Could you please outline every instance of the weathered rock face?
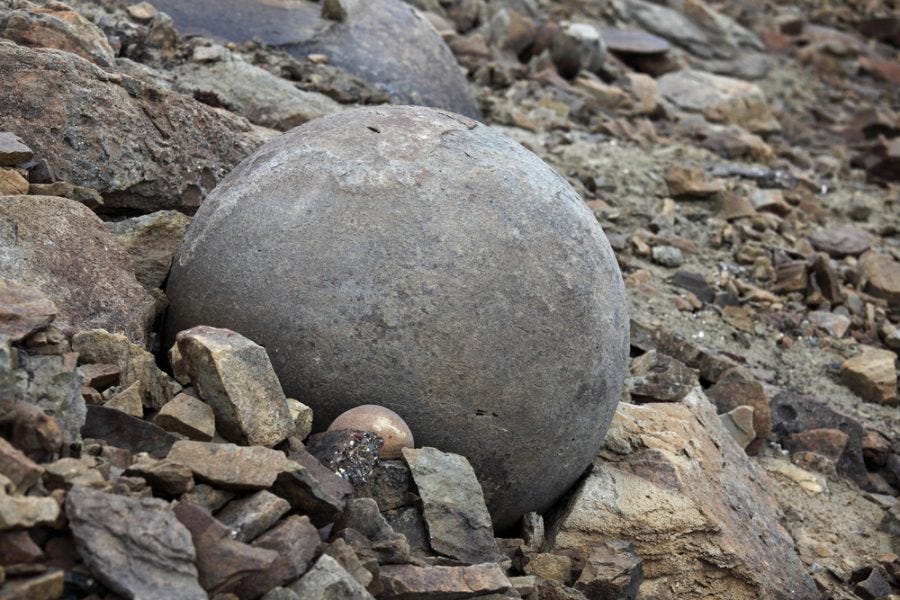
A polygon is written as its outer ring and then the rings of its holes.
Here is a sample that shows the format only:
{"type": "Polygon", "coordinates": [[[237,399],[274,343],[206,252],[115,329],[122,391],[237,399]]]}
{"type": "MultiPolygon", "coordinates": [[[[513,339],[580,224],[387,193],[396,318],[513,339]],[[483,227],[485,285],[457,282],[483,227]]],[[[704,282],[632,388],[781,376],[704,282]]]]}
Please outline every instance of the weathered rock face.
{"type": "Polygon", "coordinates": [[[186,3],[175,0],[160,0],[154,5],[171,15],[180,31],[185,34],[201,34],[218,39],[241,43],[257,37],[265,44],[283,49],[302,60],[312,53],[327,54],[329,62],[367,81],[390,94],[396,103],[430,106],[450,110],[475,118],[480,118],[479,109],[452,53],[428,21],[401,0],[373,0],[346,3],[346,16],[339,21],[322,17],[323,5],[317,2],[305,1],[285,3],[260,0],[208,0],[186,3]]]}
{"type": "Polygon", "coordinates": [[[418,442],[468,457],[482,483],[495,526],[506,527],[528,510],[544,510],[569,487],[594,457],[620,394],[628,351],[628,323],[621,279],[612,251],[592,214],[558,175],[516,143],[470,120],[423,108],[387,107],[349,111],[308,123],[267,145],[236,169],[201,207],[170,274],[168,336],[200,323],[233,329],[265,346],[287,394],[312,407],[320,428],[351,407],[374,402],[394,410],[408,423],[418,442]]]}
{"type": "Polygon", "coordinates": [[[130,258],[114,242],[100,219],[83,205],[67,199],[45,196],[6,196],[0,203],[0,275],[37,288],[47,295],[59,309],[56,324],[61,328],[89,329],[96,327],[123,332],[132,340],[142,344],[146,339],[147,329],[154,314],[154,301],[135,279],[130,258]]]}
{"type": "Polygon", "coordinates": [[[644,581],[640,592],[650,598],[676,586],[679,598],[731,598],[736,600],[762,598],[816,598],[816,588],[794,551],[793,542],[779,522],[779,507],[769,491],[765,475],[751,462],[723,428],[712,405],[698,392],[678,404],[620,405],[606,440],[606,445],[591,474],[575,494],[561,517],[549,533],[550,547],[575,551],[587,556],[603,541],[616,538],[635,542],[635,553],[643,559],[644,581]]]}
{"type": "Polygon", "coordinates": [[[93,188],[102,193],[106,208],[126,208],[148,211],[171,207],[192,213],[219,179],[258,144],[246,121],[217,111],[183,96],[124,75],[110,74],[78,56],[65,52],[28,48],[0,40],[0,105],[6,107],[0,115],[0,129],[15,132],[34,150],[38,158],[46,159],[56,177],[75,184],[93,188]]]}

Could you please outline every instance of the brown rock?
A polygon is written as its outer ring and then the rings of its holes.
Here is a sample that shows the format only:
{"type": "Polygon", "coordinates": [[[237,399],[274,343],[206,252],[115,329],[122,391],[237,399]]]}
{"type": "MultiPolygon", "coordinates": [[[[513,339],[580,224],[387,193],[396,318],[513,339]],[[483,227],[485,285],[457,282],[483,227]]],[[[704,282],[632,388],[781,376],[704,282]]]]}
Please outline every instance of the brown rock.
{"type": "Polygon", "coordinates": [[[873,430],[867,430],[862,440],[862,449],[864,458],[867,463],[878,467],[882,467],[886,465],[891,455],[891,440],[881,433],[873,430]]]}
{"type": "Polygon", "coordinates": [[[419,567],[411,565],[386,565],[380,568],[380,580],[384,590],[384,596],[401,600],[453,600],[459,598],[504,592],[511,589],[512,585],[499,566],[495,564],[486,563],[463,567],[449,567],[445,566],[419,567]]]}
{"type": "Polygon", "coordinates": [[[291,443],[288,453],[288,457],[308,470],[312,476],[330,496],[343,500],[353,494],[354,488],[350,482],[332,471],[313,456],[300,444],[291,443]]]}
{"type": "Polygon", "coordinates": [[[16,135],[8,131],[0,131],[0,166],[14,166],[28,161],[32,158],[33,154],[32,150],[16,135]]]}
{"type": "MultiPolygon", "coordinates": [[[[83,329],[101,327],[114,331],[122,331],[131,339],[139,343],[145,342],[150,321],[154,315],[155,302],[134,279],[130,258],[115,246],[100,219],[83,205],[61,198],[38,196],[8,196],[0,204],[0,219],[6,220],[13,228],[6,233],[0,233],[0,251],[5,251],[11,258],[0,267],[0,275],[40,289],[55,303],[59,310],[57,325],[83,329]]],[[[0,56],[4,46],[0,41],[0,56]]]]}
{"type": "Polygon", "coordinates": [[[900,303],[900,263],[896,262],[891,256],[873,251],[862,254],[859,264],[859,269],[866,283],[865,291],[877,297],[882,298],[891,303],[900,303]]]}
{"type": "Polygon", "coordinates": [[[6,418],[12,432],[10,439],[11,443],[33,460],[39,462],[49,460],[58,454],[62,446],[64,437],[59,422],[53,417],[48,416],[41,408],[28,402],[19,401],[13,403],[10,411],[6,418]]]}
{"type": "Polygon", "coordinates": [[[633,544],[618,540],[611,540],[593,549],[574,587],[590,599],[611,598],[617,600],[635,600],[643,578],[643,563],[641,558],[636,555],[633,544]]]}
{"type": "Polygon", "coordinates": [[[632,346],[644,352],[655,349],[664,354],[672,357],[693,369],[697,369],[702,380],[713,382],[717,381],[726,371],[736,366],[736,362],[659,327],[654,327],[632,320],[630,324],[631,337],[630,342],[632,346]]]}
{"type": "Polygon", "coordinates": [[[197,568],[201,586],[211,595],[230,592],[237,588],[243,578],[261,573],[273,565],[279,554],[271,550],[251,546],[234,540],[229,529],[217,521],[205,508],[189,503],[179,503],[173,509],[178,520],[189,530],[197,555],[197,568]]]}
{"type": "Polygon", "coordinates": [[[172,461],[189,467],[198,479],[219,487],[236,491],[262,489],[271,487],[280,473],[296,465],[281,452],[259,446],[243,447],[232,444],[220,444],[190,441],[179,441],[174,443],[168,453],[167,458],[172,461]]]}
{"type": "Polygon", "coordinates": [[[235,492],[213,487],[203,483],[201,483],[194,486],[192,491],[183,495],[180,500],[201,506],[212,512],[221,508],[237,495],[235,492]]]}
{"type": "Polygon", "coordinates": [[[57,49],[75,54],[102,67],[115,67],[115,55],[104,33],[95,25],[61,2],[42,6],[32,4],[25,9],[0,12],[0,37],[11,40],[22,46],[57,49]]]}
{"type": "Polygon", "coordinates": [[[167,459],[157,460],[144,453],[140,453],[135,456],[132,464],[124,471],[124,475],[140,477],[147,481],[156,494],[164,496],[177,496],[191,491],[194,486],[193,473],[188,467],[167,459]]]}
{"type": "Polygon", "coordinates": [[[5,566],[17,564],[30,564],[42,558],[44,554],[40,547],[34,541],[27,530],[15,530],[1,533],[0,534],[0,565],[5,566]]]}
{"type": "Polygon", "coordinates": [[[143,418],[143,410],[142,387],[140,382],[137,381],[117,392],[104,403],[105,407],[119,410],[129,415],[139,418],[143,418]]]}
{"type": "Polygon", "coordinates": [[[63,197],[76,201],[84,205],[91,210],[95,210],[104,205],[103,200],[99,193],[94,189],[89,187],[74,185],[68,182],[60,181],[45,184],[39,183],[30,183],[29,188],[27,193],[31,195],[39,195],[63,197]]]}
{"type": "Polygon", "coordinates": [[[391,460],[400,458],[402,448],[411,448],[415,446],[413,435],[408,426],[398,414],[391,410],[377,405],[362,405],[344,412],[335,419],[328,427],[328,431],[335,431],[345,429],[351,429],[372,432],[382,439],[383,443],[378,453],[379,458],[383,460],[391,460]]]}
{"type": "Polygon", "coordinates": [[[239,334],[226,329],[198,326],[177,334],[177,341],[186,370],[199,394],[214,410],[217,429],[225,438],[238,443],[252,445],[273,446],[286,438],[294,427],[286,399],[265,349],[239,334]]]}
{"type": "Polygon", "coordinates": [[[158,288],[162,286],[168,275],[172,259],[179,246],[190,223],[190,218],[178,211],[169,210],[155,212],[148,215],[126,219],[105,224],[107,228],[117,242],[128,254],[132,259],[137,280],[147,288],[158,288]]]}
{"type": "Polygon", "coordinates": [[[91,487],[102,487],[106,480],[103,473],[97,468],[97,460],[92,456],[86,455],[79,459],[73,458],[62,458],[50,463],[45,464],[45,471],[43,478],[46,488],[50,490],[63,489],[69,489],[76,485],[91,487]]]}
{"type": "Polygon", "coordinates": [[[179,387],[177,383],[157,367],[154,356],[143,348],[130,342],[124,335],[112,333],[99,329],[77,333],[72,339],[73,350],[79,353],[79,362],[84,363],[114,364],[121,370],[120,385],[129,386],[136,382],[140,383],[143,405],[148,408],[159,409],[171,399],[179,387]]]}
{"type": "Polygon", "coordinates": [[[65,586],[65,571],[58,569],[54,569],[42,574],[32,577],[9,579],[0,589],[0,600],[56,600],[63,597],[65,586]]]}
{"type": "Polygon", "coordinates": [[[183,435],[192,440],[201,441],[211,441],[215,432],[215,416],[212,408],[201,400],[184,393],[180,393],[162,407],[152,422],[168,431],[183,435]]]}
{"type": "Polygon", "coordinates": [[[846,333],[852,323],[851,319],[845,315],[826,311],[811,311],[807,316],[810,322],[831,335],[836,338],[842,338],[846,333]]]}
{"type": "MultiPolygon", "coordinates": [[[[373,573],[366,568],[351,546],[341,538],[337,538],[322,548],[323,553],[334,558],[362,587],[369,589],[373,580],[373,573]]],[[[377,561],[372,560],[372,569],[377,572],[378,568],[377,561]]]]}
{"type": "Polygon", "coordinates": [[[594,548],[610,538],[634,542],[636,554],[643,559],[645,586],[704,591],[700,597],[751,600],[762,597],[777,599],[816,597],[816,587],[794,551],[794,542],[780,524],[778,504],[768,491],[765,476],[723,429],[712,405],[699,392],[678,404],[664,403],[638,406],[621,403],[606,439],[607,451],[601,453],[586,481],[576,491],[548,536],[548,548],[584,553],[588,557],[594,548]],[[711,561],[718,565],[714,570],[703,567],[711,561]]]}
{"type": "Polygon", "coordinates": [[[785,446],[792,452],[813,452],[827,458],[836,464],[846,449],[849,437],[846,433],[837,429],[812,429],[788,435],[785,446]]]}
{"type": "Polygon", "coordinates": [[[321,527],[333,522],[343,510],[345,505],[345,496],[333,494],[329,486],[323,484],[312,474],[311,470],[296,463],[291,463],[291,467],[281,472],[272,487],[272,491],[288,501],[292,509],[308,516],[315,526],[321,527]]]}
{"type": "Polygon", "coordinates": [[[78,366],[83,378],[83,385],[93,388],[99,392],[111,386],[119,383],[122,372],[118,365],[107,363],[92,363],[78,366]]]}
{"type": "Polygon", "coordinates": [[[22,195],[29,193],[29,183],[18,171],[8,168],[0,168],[0,196],[15,195],[22,195]]]}
{"type": "Polygon", "coordinates": [[[4,41],[0,45],[0,72],[5,73],[0,85],[0,105],[9,108],[0,115],[0,128],[18,132],[29,146],[40,148],[57,178],[94,189],[102,194],[106,207],[135,209],[147,211],[173,207],[193,212],[210,189],[258,143],[247,122],[216,110],[181,95],[124,75],[110,75],[91,63],[69,53],[29,48],[4,41]],[[46,73],[46,77],[33,77],[34,72],[46,73]],[[106,165],[103,169],[92,168],[98,164],[106,165]]]}
{"type": "Polygon", "coordinates": [[[751,375],[743,369],[735,368],[724,373],[717,383],[706,392],[710,401],[714,403],[718,413],[725,413],[745,404],[753,408],[753,429],[756,434],[755,440],[747,446],[747,454],[755,454],[761,449],[772,432],[772,420],[768,397],[762,385],[751,375]]]}
{"type": "Polygon", "coordinates": [[[243,579],[236,590],[239,598],[254,598],[268,590],[279,585],[284,585],[295,580],[306,572],[314,559],[321,541],[317,530],[310,522],[308,517],[294,515],[285,519],[255,540],[252,546],[272,550],[278,553],[278,557],[274,563],[262,573],[251,575],[243,579]]]}
{"type": "Polygon", "coordinates": [[[774,291],[779,292],[801,292],[807,289],[809,282],[807,262],[803,261],[787,261],[777,266],[774,291]]]}
{"type": "Polygon", "coordinates": [[[13,342],[21,340],[36,331],[48,325],[56,316],[58,311],[53,302],[37,289],[20,283],[16,281],[0,278],[0,335],[6,336],[13,342]]]}
{"type": "Polygon", "coordinates": [[[39,481],[44,471],[43,467],[33,461],[2,437],[0,437],[0,474],[8,479],[12,486],[12,492],[24,495],[34,484],[39,481]]]}
{"type": "Polygon", "coordinates": [[[656,401],[679,401],[700,384],[695,372],[679,361],[655,350],[651,350],[631,360],[630,374],[626,381],[626,386],[635,401],[641,402],[656,401]]]}
{"type": "Polygon", "coordinates": [[[261,490],[244,498],[233,500],[226,505],[215,515],[218,520],[231,529],[234,539],[243,542],[250,542],[274,525],[284,514],[290,510],[290,504],[285,500],[265,490],[261,490]]]}
{"type": "Polygon", "coordinates": [[[344,532],[353,531],[363,535],[371,544],[366,550],[382,564],[400,564],[418,562],[410,557],[410,546],[407,539],[402,534],[396,533],[381,513],[375,501],[369,498],[352,498],[347,501],[345,510],[335,524],[335,530],[353,542],[352,535],[348,535],[344,532]]]}
{"type": "Polygon", "coordinates": [[[709,181],[702,169],[680,167],[674,164],[666,170],[665,179],[670,195],[677,199],[694,198],[704,198],[719,193],[724,189],[720,181],[709,181]]]}
{"type": "Polygon", "coordinates": [[[892,351],[863,346],[860,354],[845,361],[841,368],[841,375],[842,381],[864,400],[894,406],[897,402],[897,389],[896,356],[892,351]]]}
{"type": "Polygon", "coordinates": [[[290,435],[301,440],[306,439],[312,430],[313,418],[314,417],[312,409],[308,406],[292,398],[288,398],[287,401],[290,414],[294,424],[294,428],[290,435]]]}

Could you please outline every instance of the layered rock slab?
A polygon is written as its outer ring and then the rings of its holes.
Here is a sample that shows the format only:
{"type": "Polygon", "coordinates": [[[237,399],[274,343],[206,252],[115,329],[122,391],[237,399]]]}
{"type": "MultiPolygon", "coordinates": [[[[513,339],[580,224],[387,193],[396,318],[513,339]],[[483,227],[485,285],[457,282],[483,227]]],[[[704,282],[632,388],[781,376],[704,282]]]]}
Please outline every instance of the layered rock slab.
{"type": "Polygon", "coordinates": [[[588,477],[579,487],[549,534],[549,544],[556,549],[583,553],[585,558],[606,539],[620,539],[634,542],[636,554],[643,559],[645,581],[640,591],[649,595],[676,585],[685,599],[816,598],[816,587],[795,552],[792,539],[780,524],[780,508],[770,493],[766,477],[723,428],[712,404],[698,391],[677,404],[620,405],[601,454],[588,477]]]}

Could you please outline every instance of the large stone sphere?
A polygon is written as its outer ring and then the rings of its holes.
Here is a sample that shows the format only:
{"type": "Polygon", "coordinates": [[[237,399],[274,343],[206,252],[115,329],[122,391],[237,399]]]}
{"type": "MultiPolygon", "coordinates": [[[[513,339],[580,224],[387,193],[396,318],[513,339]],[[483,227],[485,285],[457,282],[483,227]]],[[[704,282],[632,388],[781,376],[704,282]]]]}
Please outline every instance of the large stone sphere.
{"type": "Polygon", "coordinates": [[[233,329],[265,346],[287,394],[314,408],[316,429],[323,429],[339,414],[357,405],[376,404],[395,410],[409,425],[418,444],[467,456],[479,477],[497,530],[504,531],[526,512],[547,510],[590,465],[602,441],[621,392],[628,353],[629,328],[623,282],[613,253],[595,217],[572,188],[540,159],[497,131],[461,116],[422,107],[377,107],[351,110],[306,123],[261,147],[225,178],[200,207],[173,266],[167,290],[171,301],[166,336],[199,323],[233,329]]]}

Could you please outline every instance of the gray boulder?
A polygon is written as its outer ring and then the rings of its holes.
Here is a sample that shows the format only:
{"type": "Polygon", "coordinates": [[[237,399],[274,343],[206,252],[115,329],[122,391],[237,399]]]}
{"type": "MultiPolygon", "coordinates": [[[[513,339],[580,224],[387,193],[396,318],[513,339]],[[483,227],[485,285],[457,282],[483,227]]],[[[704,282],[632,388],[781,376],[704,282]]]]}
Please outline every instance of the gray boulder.
{"type": "Polygon", "coordinates": [[[265,346],[287,394],[312,407],[318,431],[347,409],[363,404],[380,404],[397,412],[409,425],[418,443],[468,457],[481,483],[495,527],[507,528],[525,512],[546,510],[581,474],[595,456],[620,395],[628,352],[629,326],[621,276],[610,246],[590,210],[563,179],[515,141],[464,117],[418,107],[379,107],[347,111],[310,122],[262,147],[230,174],[200,208],[174,263],[168,288],[171,305],[167,325],[167,337],[199,323],[233,329],[265,346]]]}
{"type": "Polygon", "coordinates": [[[329,63],[363,79],[389,94],[395,103],[430,106],[450,110],[479,119],[480,113],[468,84],[453,54],[428,21],[412,7],[399,0],[357,0],[339,3],[342,11],[329,11],[336,4],[309,1],[275,2],[264,0],[196,0],[192,2],[177,0],[155,0],[154,5],[169,14],[182,34],[199,34],[219,40],[241,43],[257,38],[267,46],[281,48],[302,61],[314,53],[327,55],[329,63]]]}

